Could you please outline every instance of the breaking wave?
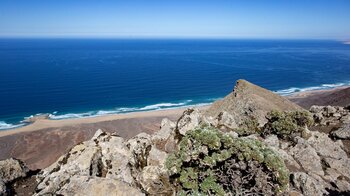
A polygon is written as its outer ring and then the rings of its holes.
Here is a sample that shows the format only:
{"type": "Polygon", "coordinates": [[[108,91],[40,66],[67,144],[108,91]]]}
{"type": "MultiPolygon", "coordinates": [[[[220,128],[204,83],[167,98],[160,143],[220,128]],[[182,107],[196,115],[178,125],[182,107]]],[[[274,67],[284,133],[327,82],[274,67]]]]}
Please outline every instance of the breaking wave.
{"type": "Polygon", "coordinates": [[[49,118],[55,120],[65,119],[72,118],[80,118],[93,117],[107,115],[112,114],[116,114],[134,112],[144,111],[159,110],[171,109],[176,108],[192,106],[201,106],[206,105],[211,103],[210,99],[209,101],[204,103],[190,104],[194,102],[191,100],[187,100],[182,102],[176,103],[162,103],[154,104],[142,107],[118,108],[111,110],[105,110],[93,111],[81,113],[77,113],[59,114],[58,113],[49,115],[49,118]]]}
{"type": "Polygon", "coordinates": [[[275,91],[278,94],[284,96],[290,95],[295,93],[308,91],[319,90],[323,90],[330,89],[338,87],[346,86],[350,86],[350,81],[348,82],[339,83],[331,84],[323,84],[319,86],[305,87],[303,88],[293,87],[286,89],[275,91]]]}
{"type": "Polygon", "coordinates": [[[27,125],[23,123],[21,124],[13,124],[7,123],[3,121],[0,121],[0,130],[12,129],[15,128],[20,127],[25,125],[27,125]]]}

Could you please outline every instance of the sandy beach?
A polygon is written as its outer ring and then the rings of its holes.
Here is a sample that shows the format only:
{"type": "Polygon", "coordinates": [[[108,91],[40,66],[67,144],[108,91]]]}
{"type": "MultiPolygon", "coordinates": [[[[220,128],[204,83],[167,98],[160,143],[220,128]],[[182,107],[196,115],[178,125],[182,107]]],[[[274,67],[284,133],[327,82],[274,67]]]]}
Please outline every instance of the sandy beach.
{"type": "MultiPolygon", "coordinates": [[[[20,159],[26,162],[31,169],[39,169],[47,167],[55,161],[60,156],[66,152],[76,144],[91,138],[97,129],[101,129],[108,132],[116,132],[122,137],[126,139],[130,138],[142,132],[151,133],[158,130],[162,119],[167,118],[174,121],[178,119],[186,108],[181,108],[153,111],[137,112],[131,113],[107,115],[103,116],[84,118],[58,120],[40,119],[29,125],[11,130],[0,131],[0,160],[12,157],[20,159]]],[[[289,99],[305,108],[309,108],[312,105],[340,105],[344,106],[350,104],[350,87],[340,87],[332,89],[302,92],[289,96],[289,99]]],[[[210,106],[202,106],[198,108],[204,110],[210,106]]]]}
{"type": "MultiPolygon", "coordinates": [[[[178,119],[186,108],[178,108],[173,109],[155,111],[139,112],[123,114],[118,114],[87,118],[69,119],[59,120],[39,119],[32,124],[15,129],[4,131],[0,131],[0,160],[12,157],[25,161],[31,169],[39,169],[47,167],[76,144],[82,142],[91,138],[98,128],[108,132],[115,132],[125,139],[130,138],[142,132],[150,133],[159,130],[161,121],[164,117],[174,121],[178,119]]],[[[209,106],[203,106],[198,109],[203,110],[209,106]]]]}
{"type": "MultiPolygon", "coordinates": [[[[180,116],[187,107],[182,108],[168,109],[164,110],[150,111],[138,112],[118,114],[106,115],[94,117],[79,118],[65,119],[60,120],[40,119],[37,120],[33,123],[26,126],[21,127],[14,129],[0,131],[0,137],[21,133],[35,131],[43,129],[51,128],[55,128],[69,126],[73,126],[85,124],[91,124],[103,122],[109,122],[117,120],[122,120],[127,121],[131,119],[137,119],[141,120],[145,118],[157,118],[161,117],[164,118],[166,117],[172,119],[180,116]]],[[[202,106],[198,109],[205,109],[210,106],[202,106]]],[[[115,128],[118,129],[118,127],[115,128]]]]}

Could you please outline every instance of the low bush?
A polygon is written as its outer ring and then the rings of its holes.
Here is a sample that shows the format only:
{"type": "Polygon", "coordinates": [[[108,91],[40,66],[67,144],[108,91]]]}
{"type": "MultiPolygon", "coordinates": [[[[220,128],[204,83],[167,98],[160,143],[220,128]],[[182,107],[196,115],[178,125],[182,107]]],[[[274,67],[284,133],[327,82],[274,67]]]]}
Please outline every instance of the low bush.
{"type": "Polygon", "coordinates": [[[181,140],[179,144],[179,149],[168,157],[166,161],[166,166],[170,174],[170,178],[177,188],[180,195],[224,195],[228,194],[239,195],[254,194],[273,195],[285,191],[288,186],[289,178],[289,172],[285,165],[283,160],[272,150],[257,140],[246,138],[235,138],[212,127],[200,127],[196,129],[188,132],[181,140]]]}
{"type": "Polygon", "coordinates": [[[264,136],[270,134],[275,134],[280,138],[285,139],[289,139],[292,137],[296,136],[296,135],[304,137],[306,135],[305,132],[308,126],[311,126],[313,123],[313,119],[309,112],[305,111],[294,111],[286,112],[272,111],[268,113],[266,117],[268,121],[264,126],[262,130],[262,135],[264,136]]]}

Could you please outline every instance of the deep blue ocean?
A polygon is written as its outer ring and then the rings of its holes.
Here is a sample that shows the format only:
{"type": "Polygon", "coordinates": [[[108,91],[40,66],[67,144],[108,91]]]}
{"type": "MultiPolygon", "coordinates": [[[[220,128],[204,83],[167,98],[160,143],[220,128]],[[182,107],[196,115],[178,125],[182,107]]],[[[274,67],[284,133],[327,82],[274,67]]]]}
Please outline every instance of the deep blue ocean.
{"type": "Polygon", "coordinates": [[[305,90],[329,88],[350,84],[350,46],[338,41],[294,40],[172,40],[155,39],[151,40],[136,39],[132,40],[110,39],[0,39],[0,129],[12,128],[21,125],[20,121],[26,117],[40,113],[50,113],[52,119],[93,116],[106,114],[161,109],[191,105],[206,104],[224,96],[232,90],[237,79],[243,78],[283,95],[305,90]]]}

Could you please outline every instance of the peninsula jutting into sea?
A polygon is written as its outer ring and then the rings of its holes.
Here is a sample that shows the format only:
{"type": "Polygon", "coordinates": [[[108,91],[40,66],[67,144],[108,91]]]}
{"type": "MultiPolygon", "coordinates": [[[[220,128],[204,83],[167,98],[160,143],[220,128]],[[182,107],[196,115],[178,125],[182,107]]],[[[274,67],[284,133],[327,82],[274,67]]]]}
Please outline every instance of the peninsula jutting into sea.
{"type": "Polygon", "coordinates": [[[271,196],[301,196],[350,195],[350,5],[350,1],[296,0],[291,1],[259,0],[201,0],[101,1],[71,0],[49,1],[1,0],[0,5],[0,196],[183,196],[187,195],[204,196],[271,196]]]}

